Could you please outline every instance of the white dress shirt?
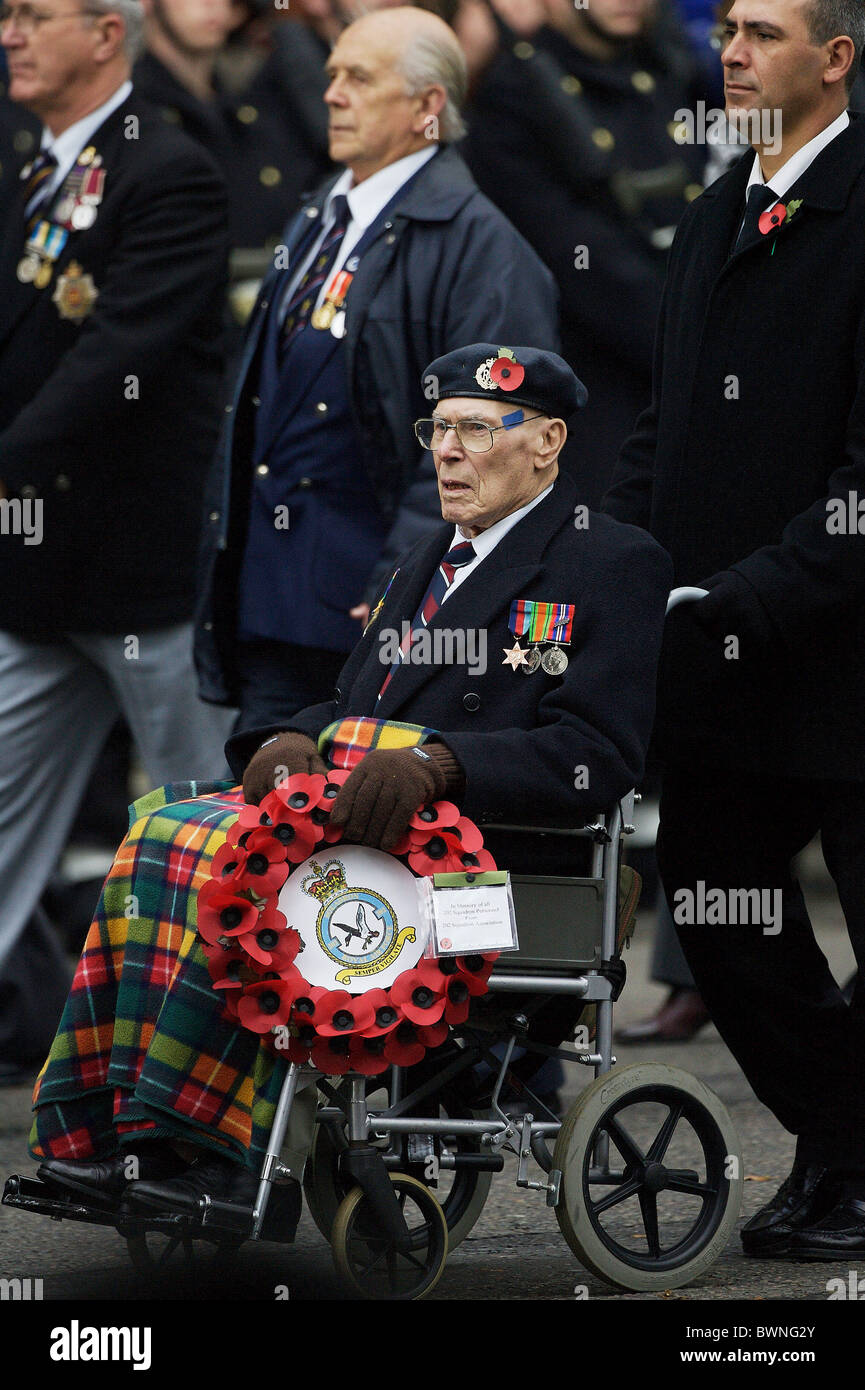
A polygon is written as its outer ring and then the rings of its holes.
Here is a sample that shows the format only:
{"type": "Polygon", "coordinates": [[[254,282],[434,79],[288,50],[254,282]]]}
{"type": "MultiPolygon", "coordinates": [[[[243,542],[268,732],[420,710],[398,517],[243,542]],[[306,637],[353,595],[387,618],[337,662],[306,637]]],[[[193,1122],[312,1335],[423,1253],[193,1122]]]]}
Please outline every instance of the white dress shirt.
{"type": "Polygon", "coordinates": [[[475,551],[475,558],[457,569],[452,582],[445,592],[441,600],[443,604],[472,571],[476,569],[510,530],[551,492],[555,483],[551,483],[547,488],[529,503],[498,521],[475,537],[467,537],[457,526],[447,550],[470,539],[475,551]]]}
{"type": "Polygon", "coordinates": [[[752,186],[765,183],[778,198],[782,198],[805,171],[821,151],[849,125],[849,116],[846,110],[834,121],[793,155],[768,181],[764,179],[760,162],[759,154],[755,153],[754,160],[746,191],[746,201],[752,186]]]}
{"type": "Polygon", "coordinates": [[[320,234],[291,278],[283,296],[280,318],[284,317],[286,306],[292,293],[318,252],[333,219],[333,201],[340,194],[346,195],[351,218],[331,270],[317,297],[316,306],[322,303],[335,274],[344,264],[363,235],[402,186],[437,153],[439,146],[433,143],[429,148],[418,151],[393,162],[353,187],[353,174],[347,168],[334,185],[322,209],[320,234]]]}
{"type": "MultiPolygon", "coordinates": [[[[132,82],[126,79],[106,102],[55,137],[47,127],[42,128],[41,149],[50,151],[57,160],[57,167],[39,192],[40,200],[45,188],[52,198],[75,165],[78,156],[110,114],[127,100],[132,91],[132,82]]],[[[45,207],[49,206],[51,198],[45,200],[45,207]]]]}

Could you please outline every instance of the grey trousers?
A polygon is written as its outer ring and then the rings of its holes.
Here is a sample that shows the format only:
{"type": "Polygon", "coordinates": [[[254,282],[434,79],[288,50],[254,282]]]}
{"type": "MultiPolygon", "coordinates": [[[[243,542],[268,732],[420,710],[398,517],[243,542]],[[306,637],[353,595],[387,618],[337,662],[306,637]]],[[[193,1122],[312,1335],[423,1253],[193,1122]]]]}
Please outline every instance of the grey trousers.
{"type": "Polygon", "coordinates": [[[38,641],[0,630],[0,959],[0,969],[30,920],[65,844],[98,754],[118,713],[125,714],[152,785],[188,779],[215,779],[228,775],[223,750],[236,712],[200,701],[192,660],[192,628],[185,624],[133,634],[73,633],[55,641],[38,641]]]}
{"type": "Polygon", "coordinates": [[[694,980],[679,942],[672,916],[662,886],[659,885],[658,909],[650,971],[651,979],[656,982],[692,989],[696,988],[694,980]]]}

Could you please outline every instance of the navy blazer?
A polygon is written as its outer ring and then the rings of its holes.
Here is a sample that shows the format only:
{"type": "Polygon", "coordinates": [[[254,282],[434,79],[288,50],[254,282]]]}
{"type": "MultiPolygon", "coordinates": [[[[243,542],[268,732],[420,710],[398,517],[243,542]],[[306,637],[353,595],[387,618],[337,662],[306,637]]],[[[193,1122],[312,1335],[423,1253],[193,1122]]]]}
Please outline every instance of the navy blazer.
{"type": "MultiPolygon", "coordinates": [[[[653,718],[656,667],[671,576],[669,557],[645,532],[590,512],[587,527],[575,526],[576,487],[562,474],[550,494],[504,536],[492,552],[470,573],[433,618],[428,631],[472,629],[485,636],[487,661],[483,671],[460,664],[405,664],[397,669],[381,701],[376,698],[389,668],[387,637],[412,619],[434,571],[451,542],[453,527],[445,524],[414,548],[399,568],[379,611],[343,667],[334,698],[300,712],[286,726],[314,737],[333,720],[346,716],[371,715],[435,728],[460,761],[466,776],[465,812],[476,819],[578,824],[624,795],[641,777],[653,718]],[[555,677],[539,669],[528,676],[504,663],[504,651],[516,642],[508,627],[511,604],[516,598],[574,604],[575,614],[567,670],[555,677]]],[[[225,751],[238,778],[261,741],[276,729],[260,729],[233,737],[225,751]]]]}

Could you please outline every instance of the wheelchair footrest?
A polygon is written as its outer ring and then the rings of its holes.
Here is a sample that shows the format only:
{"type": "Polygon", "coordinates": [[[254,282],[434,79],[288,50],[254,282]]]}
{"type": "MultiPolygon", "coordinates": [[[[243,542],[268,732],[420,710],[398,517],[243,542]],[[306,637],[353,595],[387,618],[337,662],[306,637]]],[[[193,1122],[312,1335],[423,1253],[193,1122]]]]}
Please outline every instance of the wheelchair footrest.
{"type": "Polygon", "coordinates": [[[12,1175],[6,1181],[1,1204],[49,1216],[56,1221],[65,1219],[92,1224],[114,1226],[117,1222],[117,1213],[99,1205],[90,1206],[79,1198],[71,1196],[60,1196],[37,1178],[12,1175]]]}

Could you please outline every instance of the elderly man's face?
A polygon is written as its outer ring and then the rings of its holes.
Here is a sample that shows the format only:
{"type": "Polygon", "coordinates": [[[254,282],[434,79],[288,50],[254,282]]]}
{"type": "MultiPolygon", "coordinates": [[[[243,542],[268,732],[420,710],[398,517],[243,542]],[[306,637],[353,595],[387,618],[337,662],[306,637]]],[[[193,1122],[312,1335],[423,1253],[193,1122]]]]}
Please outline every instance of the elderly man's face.
{"type": "Polygon", "coordinates": [[[4,25],[0,34],[6,53],[10,78],[8,92],[9,97],[42,117],[54,110],[67,94],[99,70],[93,60],[94,49],[100,42],[99,32],[75,0],[38,0],[19,4],[12,0],[15,20],[4,25]]]}
{"type": "MultiPolygon", "coordinates": [[[[433,450],[443,519],[458,526],[468,535],[484,530],[532,500],[552,482],[557,472],[557,464],[549,461],[549,449],[544,447],[544,438],[552,423],[548,416],[528,420],[539,413],[530,408],[506,405],[470,398],[450,398],[439,402],[433,413],[434,418],[449,425],[475,421],[495,428],[516,409],[523,409],[526,422],[512,429],[497,429],[492,448],[486,452],[476,452],[462,444],[454,429],[449,429],[440,445],[433,450]]],[[[479,429],[483,445],[488,444],[489,436],[479,429]]]]}
{"type": "Polygon", "coordinates": [[[423,119],[418,98],[409,95],[405,78],[397,68],[403,43],[396,35],[387,33],[382,26],[371,26],[361,21],[346,30],[337,42],[325,67],[329,82],[324,98],[329,108],[329,143],[331,159],[352,167],[357,181],[415,150],[423,139],[423,119]]]}
{"type": "Polygon", "coordinates": [[[824,47],[810,41],[806,19],[810,0],[735,0],[722,25],[722,62],[724,67],[725,95],[728,113],[739,110],[782,110],[785,127],[789,123],[791,128],[818,105],[823,95],[824,47]]]}

